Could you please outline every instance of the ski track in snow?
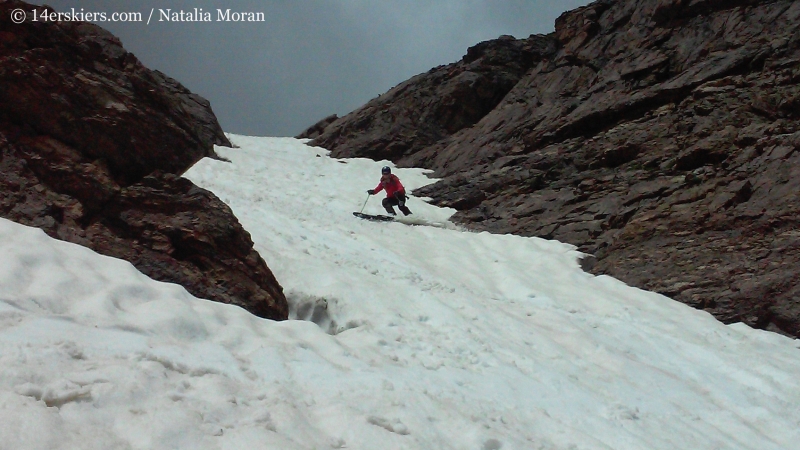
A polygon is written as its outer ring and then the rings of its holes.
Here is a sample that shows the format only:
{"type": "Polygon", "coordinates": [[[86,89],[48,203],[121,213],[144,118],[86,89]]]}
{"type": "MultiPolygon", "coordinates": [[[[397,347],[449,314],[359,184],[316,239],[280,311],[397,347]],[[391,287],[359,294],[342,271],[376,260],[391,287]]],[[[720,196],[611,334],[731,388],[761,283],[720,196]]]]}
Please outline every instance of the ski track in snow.
{"type": "MultiPolygon", "coordinates": [[[[149,448],[554,449],[790,449],[800,437],[800,364],[797,341],[741,325],[723,326],[708,314],[606,277],[595,277],[580,271],[577,251],[570,245],[538,239],[465,232],[446,220],[454,211],[434,207],[413,196],[407,204],[415,214],[406,219],[431,226],[371,222],[354,218],[387,162],[330,159],[324,149],[309,147],[294,139],[230,136],[240,148],[216,150],[232,162],[201,160],[186,176],[230,205],[287,293],[295,320],[279,323],[256,318],[236,307],[195,299],[179,286],[149,280],[127,263],[97,255],[84,248],[52,240],[39,231],[0,220],[0,366],[0,449],[149,448]]],[[[410,191],[432,182],[421,169],[395,169],[410,191]]],[[[363,212],[381,214],[380,195],[370,198],[363,212]]]]}

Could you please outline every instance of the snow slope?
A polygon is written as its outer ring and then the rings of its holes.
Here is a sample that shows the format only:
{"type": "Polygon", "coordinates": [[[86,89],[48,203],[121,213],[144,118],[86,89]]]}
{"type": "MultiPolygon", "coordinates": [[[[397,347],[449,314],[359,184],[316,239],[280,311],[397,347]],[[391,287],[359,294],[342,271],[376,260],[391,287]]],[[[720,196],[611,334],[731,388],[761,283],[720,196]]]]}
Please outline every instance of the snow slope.
{"type": "MultiPolygon", "coordinates": [[[[149,280],[125,262],[100,256],[87,249],[47,238],[42,232],[0,219],[0,449],[236,449],[240,448],[467,449],[792,449],[800,439],[800,353],[798,341],[741,326],[724,326],[705,313],[606,277],[594,277],[579,270],[575,248],[553,241],[461,231],[446,220],[451,212],[411,198],[412,221],[436,226],[368,222],[353,217],[377,182],[382,162],[330,159],[325,151],[292,139],[230,136],[239,149],[216,149],[233,163],[202,160],[186,176],[214,192],[231,206],[288,294],[294,317],[309,319],[278,323],[256,318],[236,307],[195,299],[181,287],[149,280]]],[[[431,182],[420,169],[395,170],[410,190],[431,182]]],[[[371,197],[364,212],[381,213],[380,197],[371,197]]]]}

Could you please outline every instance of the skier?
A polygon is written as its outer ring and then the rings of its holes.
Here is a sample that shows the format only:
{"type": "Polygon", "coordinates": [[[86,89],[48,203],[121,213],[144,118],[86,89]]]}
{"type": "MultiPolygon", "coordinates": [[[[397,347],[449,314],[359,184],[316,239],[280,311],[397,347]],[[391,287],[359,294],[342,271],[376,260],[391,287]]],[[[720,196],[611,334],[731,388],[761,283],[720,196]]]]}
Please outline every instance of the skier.
{"type": "Polygon", "coordinates": [[[390,167],[384,166],[381,171],[382,175],[378,185],[375,189],[371,189],[367,191],[369,195],[373,195],[385,189],[386,194],[386,198],[382,200],[382,204],[388,213],[392,215],[396,215],[393,205],[397,205],[402,213],[406,216],[413,213],[405,206],[406,197],[404,188],[398,177],[392,174],[390,167]]]}

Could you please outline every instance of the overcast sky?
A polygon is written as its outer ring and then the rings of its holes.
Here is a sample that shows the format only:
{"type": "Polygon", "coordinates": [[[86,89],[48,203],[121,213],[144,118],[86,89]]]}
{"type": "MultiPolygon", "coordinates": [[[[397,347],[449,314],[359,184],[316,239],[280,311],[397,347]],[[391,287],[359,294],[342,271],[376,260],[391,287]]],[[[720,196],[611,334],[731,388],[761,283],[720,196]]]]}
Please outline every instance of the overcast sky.
{"type": "Polygon", "coordinates": [[[58,11],[113,12],[140,12],[146,22],[152,8],[156,9],[150,24],[106,22],[99,24],[121,38],[123,45],[150,68],[160,70],[211,101],[212,107],[225,131],[242,134],[265,136],[292,136],[331,113],[345,114],[408,78],[437,66],[459,60],[471,45],[506,34],[520,38],[553,31],[554,19],[563,12],[587,4],[589,0],[395,0],[389,1],[367,0],[230,0],[226,1],[200,0],[46,0],[58,11]],[[265,21],[258,23],[234,23],[226,22],[194,23],[158,22],[159,9],[190,12],[199,7],[216,21],[217,8],[264,13],[265,21]]]}

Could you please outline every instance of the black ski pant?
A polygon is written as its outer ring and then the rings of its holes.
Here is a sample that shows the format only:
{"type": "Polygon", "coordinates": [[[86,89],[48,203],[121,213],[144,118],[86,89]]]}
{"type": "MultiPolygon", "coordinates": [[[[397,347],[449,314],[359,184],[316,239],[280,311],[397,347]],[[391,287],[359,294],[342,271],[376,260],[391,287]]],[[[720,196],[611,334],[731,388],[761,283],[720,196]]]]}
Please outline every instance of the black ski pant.
{"type": "Polygon", "coordinates": [[[396,214],[394,210],[393,206],[398,206],[401,211],[406,215],[410,214],[410,210],[405,206],[406,197],[403,191],[399,191],[394,193],[393,197],[387,197],[383,199],[382,204],[386,211],[390,214],[394,215],[396,214]]]}

